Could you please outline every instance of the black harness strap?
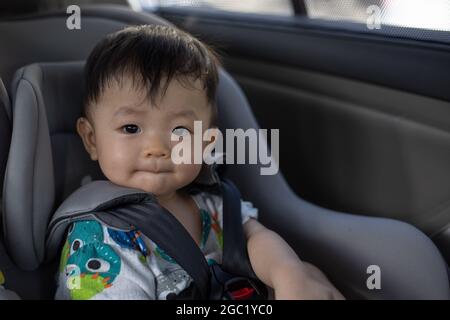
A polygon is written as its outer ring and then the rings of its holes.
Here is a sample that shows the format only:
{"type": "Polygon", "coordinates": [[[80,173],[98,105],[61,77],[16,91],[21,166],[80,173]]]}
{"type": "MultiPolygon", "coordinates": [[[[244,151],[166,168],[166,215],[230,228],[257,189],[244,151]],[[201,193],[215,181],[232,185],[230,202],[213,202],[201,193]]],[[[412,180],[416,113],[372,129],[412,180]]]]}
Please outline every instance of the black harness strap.
{"type": "Polygon", "coordinates": [[[225,179],[221,182],[223,202],[223,250],[222,267],[224,271],[232,274],[254,278],[256,278],[250,263],[246,246],[247,242],[244,233],[242,225],[241,208],[241,199],[240,192],[232,182],[227,179],[225,179]]]}
{"type": "Polygon", "coordinates": [[[194,294],[194,298],[209,299],[210,281],[210,272],[209,267],[200,249],[187,231],[169,211],[162,207],[155,201],[148,200],[142,203],[129,205],[125,207],[119,207],[108,210],[105,213],[116,219],[123,221],[132,225],[153,241],[168,255],[172,258],[192,277],[199,296],[195,297],[198,294],[194,294]]]}
{"type": "Polygon", "coordinates": [[[248,254],[247,247],[247,242],[242,224],[242,219],[241,198],[240,193],[236,187],[231,181],[224,179],[221,184],[223,203],[223,245],[224,243],[222,262],[221,266],[212,266],[213,277],[222,285],[222,298],[236,300],[267,300],[267,288],[256,276],[252,268],[248,254]]]}

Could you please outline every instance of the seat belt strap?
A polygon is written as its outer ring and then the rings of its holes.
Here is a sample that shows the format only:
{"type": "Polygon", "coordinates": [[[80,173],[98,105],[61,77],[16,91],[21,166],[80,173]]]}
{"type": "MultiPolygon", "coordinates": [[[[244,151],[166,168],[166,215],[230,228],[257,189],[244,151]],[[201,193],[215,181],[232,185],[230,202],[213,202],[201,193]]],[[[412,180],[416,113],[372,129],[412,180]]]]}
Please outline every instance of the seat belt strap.
{"type": "Polygon", "coordinates": [[[222,188],[223,202],[223,253],[222,266],[223,270],[229,273],[247,277],[256,278],[250,263],[247,248],[247,241],[246,241],[242,224],[241,209],[241,198],[239,190],[237,188],[231,181],[224,179],[221,184],[222,188]]]}
{"type": "Polygon", "coordinates": [[[143,233],[147,237],[157,244],[164,252],[172,258],[191,276],[198,291],[200,299],[208,299],[210,287],[210,270],[202,252],[191,236],[181,224],[169,211],[162,207],[155,201],[147,201],[137,204],[129,204],[124,207],[116,207],[97,214],[100,219],[102,214],[107,214],[111,218],[123,221],[132,225],[143,233]]]}

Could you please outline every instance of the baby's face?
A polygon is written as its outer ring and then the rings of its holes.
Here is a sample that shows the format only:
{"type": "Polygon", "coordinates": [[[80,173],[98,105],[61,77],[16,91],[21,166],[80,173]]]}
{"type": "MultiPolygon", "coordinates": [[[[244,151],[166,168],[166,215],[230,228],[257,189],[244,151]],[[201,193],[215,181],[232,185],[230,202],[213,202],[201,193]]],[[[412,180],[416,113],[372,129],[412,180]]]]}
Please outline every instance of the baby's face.
{"type": "MultiPolygon", "coordinates": [[[[172,133],[179,135],[194,134],[194,121],[202,121],[203,130],[207,129],[211,124],[212,109],[207,100],[206,94],[198,80],[195,84],[195,88],[186,87],[176,80],[171,81],[163,98],[159,98],[153,106],[146,97],[147,93],[144,89],[135,89],[130,81],[123,81],[122,85],[112,84],[104,90],[97,104],[91,106],[89,119],[81,118],[78,123],[78,131],[83,139],[86,148],[93,160],[97,160],[105,176],[112,182],[119,185],[143,190],[154,194],[159,197],[170,196],[177,190],[193,181],[198,175],[201,169],[202,164],[174,164],[171,158],[172,147],[180,142],[170,140],[172,133]]],[[[192,146],[191,155],[195,154],[192,146]]]]}

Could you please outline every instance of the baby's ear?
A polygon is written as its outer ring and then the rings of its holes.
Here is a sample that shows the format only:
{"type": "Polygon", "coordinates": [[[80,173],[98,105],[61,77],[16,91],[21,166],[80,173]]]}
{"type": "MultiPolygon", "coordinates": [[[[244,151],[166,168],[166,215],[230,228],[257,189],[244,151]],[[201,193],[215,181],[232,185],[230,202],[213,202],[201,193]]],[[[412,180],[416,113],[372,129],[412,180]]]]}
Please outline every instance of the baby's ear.
{"type": "Polygon", "coordinates": [[[87,118],[83,117],[80,117],[77,121],[77,131],[81,138],[83,142],[84,146],[86,150],[89,154],[91,159],[95,161],[98,160],[97,150],[95,138],[94,129],[90,122],[87,118]]]}

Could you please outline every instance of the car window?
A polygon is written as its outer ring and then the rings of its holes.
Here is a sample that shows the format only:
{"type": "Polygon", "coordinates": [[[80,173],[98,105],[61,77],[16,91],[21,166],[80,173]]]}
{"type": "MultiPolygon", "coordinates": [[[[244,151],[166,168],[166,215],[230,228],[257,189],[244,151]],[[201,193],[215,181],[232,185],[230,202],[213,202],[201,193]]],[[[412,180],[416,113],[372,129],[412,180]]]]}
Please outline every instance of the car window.
{"type": "Polygon", "coordinates": [[[285,27],[313,28],[335,32],[343,31],[356,34],[399,39],[400,38],[434,42],[449,43],[448,31],[450,31],[450,0],[126,0],[130,3],[138,3],[141,10],[155,12],[162,15],[175,9],[176,13],[188,16],[195,16],[199,14],[206,17],[211,13],[211,19],[220,19],[223,13],[225,18],[229,19],[229,13],[241,13],[234,17],[233,21],[243,20],[247,23],[263,24],[267,26],[275,26],[279,24],[285,27]]]}
{"type": "Polygon", "coordinates": [[[440,31],[450,31],[450,0],[305,0],[305,6],[308,17],[315,19],[320,19],[338,21],[347,21],[367,24],[370,29],[382,29],[383,25],[388,26],[393,26],[440,31]]]}
{"type": "Polygon", "coordinates": [[[237,12],[255,14],[263,14],[289,16],[294,14],[294,9],[291,0],[140,0],[140,3],[143,9],[154,9],[168,7],[195,7],[196,9],[221,11],[237,12]]]}

